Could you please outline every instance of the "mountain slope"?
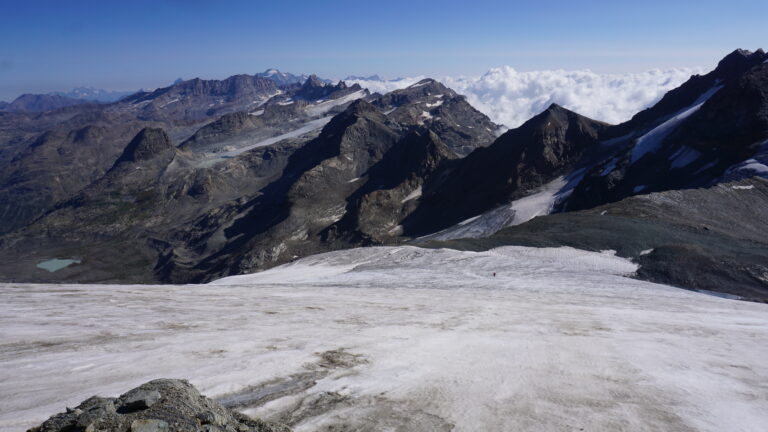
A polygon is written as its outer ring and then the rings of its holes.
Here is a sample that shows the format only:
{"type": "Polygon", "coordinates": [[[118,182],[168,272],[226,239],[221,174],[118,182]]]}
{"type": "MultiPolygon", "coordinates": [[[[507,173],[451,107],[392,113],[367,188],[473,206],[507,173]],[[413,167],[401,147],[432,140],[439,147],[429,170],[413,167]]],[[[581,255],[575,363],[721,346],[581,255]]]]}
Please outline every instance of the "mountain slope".
{"type": "Polygon", "coordinates": [[[598,135],[607,125],[584,117],[553,104],[548,109],[516,129],[508,131],[488,147],[479,149],[457,163],[445,178],[426,185],[417,211],[403,223],[407,234],[414,235],[429,234],[529,194],[533,190],[573,171],[582,159],[599,150],[598,135]]]}
{"type": "Polygon", "coordinates": [[[739,50],[724,58],[715,70],[703,77],[695,76],[681,87],[671,92],[655,106],[639,114],[625,124],[608,129],[604,135],[609,146],[615,149],[614,155],[587,172],[584,180],[575,189],[567,207],[572,210],[588,208],[641,193],[703,186],[719,180],[728,168],[754,155],[768,138],[768,64],[764,63],[768,56],[760,50],[754,53],[739,50]]]}
{"type": "MultiPolygon", "coordinates": [[[[137,281],[165,280],[188,281],[264,268],[315,252],[375,242],[397,241],[400,234],[396,225],[416,207],[418,188],[442,170],[444,163],[457,158],[439,135],[428,126],[407,116],[392,117],[393,112],[364,101],[368,93],[341,85],[322,85],[340,97],[320,102],[299,100],[285,103],[291,92],[276,96],[256,112],[227,114],[199,129],[193,137],[175,149],[163,131],[143,130],[114,158],[113,169],[72,197],[64,200],[32,225],[4,238],[4,253],[18,256],[16,268],[5,268],[1,273],[13,278],[22,275],[40,280],[70,279],[95,281],[111,279],[137,281]],[[319,116],[327,124],[321,132],[289,133],[263,144],[253,135],[283,125],[297,124],[319,116]],[[51,274],[34,269],[35,265],[53,255],[78,255],[81,264],[51,274]],[[127,250],[136,261],[121,265],[127,250]],[[227,149],[241,140],[240,148],[227,149]],[[378,209],[389,208],[387,215],[378,209]],[[379,226],[386,220],[386,230],[379,226]]],[[[399,102],[397,109],[408,111],[410,105],[424,105],[431,99],[416,95],[412,100],[399,102]]],[[[496,126],[473,109],[470,114],[483,124],[496,126]]],[[[455,118],[468,111],[459,103],[460,110],[451,115],[455,118]]]]}

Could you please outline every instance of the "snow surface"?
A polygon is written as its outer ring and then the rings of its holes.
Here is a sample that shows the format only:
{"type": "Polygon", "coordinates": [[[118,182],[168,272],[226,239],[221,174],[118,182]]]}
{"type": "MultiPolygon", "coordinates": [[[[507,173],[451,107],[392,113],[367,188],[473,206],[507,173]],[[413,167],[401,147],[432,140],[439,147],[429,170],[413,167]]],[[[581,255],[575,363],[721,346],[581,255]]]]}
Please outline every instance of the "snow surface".
{"type": "MultiPolygon", "coordinates": [[[[293,426],[299,432],[341,423],[360,425],[347,430],[394,430],[383,423],[427,418],[455,425],[455,431],[500,430],[553,431],[569,430],[640,431],[681,430],[714,431],[763,431],[768,419],[765,384],[768,373],[768,305],[724,299],[623,277],[637,270],[636,264],[613,255],[565,248],[549,249],[506,247],[480,253],[400,247],[383,247],[347,250],[309,257],[259,274],[237,276],[198,286],[36,285],[2,284],[0,327],[0,431],[20,431],[94,394],[115,395],[155,377],[186,377],[207,396],[218,397],[311,371],[321,352],[342,349],[365,360],[355,367],[334,369],[305,388],[245,412],[267,417],[332,391],[348,399],[293,426]]],[[[425,430],[408,426],[397,430],[425,430]]]]}
{"type": "Polygon", "coordinates": [[[717,85],[700,96],[693,104],[674,115],[669,119],[639,138],[637,140],[632,152],[630,163],[634,163],[648,153],[655,152],[659,149],[664,138],[686,119],[694,113],[713,95],[722,88],[722,85],[717,85]]]}
{"type": "Polygon", "coordinates": [[[311,117],[323,115],[327,113],[333,108],[367,96],[367,90],[361,90],[349,94],[339,98],[323,102],[307,107],[304,111],[311,117]]]}
{"type": "Polygon", "coordinates": [[[731,188],[738,190],[749,190],[754,188],[754,185],[735,185],[731,188]]]}
{"type": "Polygon", "coordinates": [[[233,157],[237,155],[256,148],[274,144],[289,138],[295,138],[323,127],[331,120],[333,116],[328,116],[310,121],[301,126],[301,127],[283,134],[245,146],[234,149],[229,151],[217,153],[212,155],[220,158],[224,158],[233,157]]]}
{"type": "Polygon", "coordinates": [[[734,181],[754,176],[759,176],[764,178],[768,178],[768,139],[760,144],[758,152],[751,158],[730,167],[726,170],[726,174],[722,177],[727,181],[734,181]]]}

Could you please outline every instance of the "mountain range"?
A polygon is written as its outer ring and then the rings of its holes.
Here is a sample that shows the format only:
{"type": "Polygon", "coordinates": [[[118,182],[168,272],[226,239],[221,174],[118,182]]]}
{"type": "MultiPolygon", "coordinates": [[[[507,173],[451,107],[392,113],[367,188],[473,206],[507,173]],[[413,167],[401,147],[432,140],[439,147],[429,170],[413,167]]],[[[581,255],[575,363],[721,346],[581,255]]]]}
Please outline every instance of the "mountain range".
{"type": "Polygon", "coordinates": [[[762,216],[768,203],[768,54],[736,50],[723,58],[712,72],[694,77],[624,123],[610,126],[554,104],[516,128],[505,131],[469,104],[465,97],[431,78],[385,94],[372,94],[361,86],[268,70],[258,75],[238,75],[222,80],[186,80],[161,89],[139,92],[108,104],[80,103],[43,110],[44,104],[31,100],[25,105],[39,108],[0,111],[0,219],[0,280],[19,282],[204,282],[225,276],[258,271],[315,253],[359,246],[394,244],[481,250],[501,245],[568,246],[591,250],[613,250],[640,263],[639,278],[756,301],[768,301],[768,225],[762,216]],[[50,272],[43,263],[66,259],[72,264],[50,272]]]}

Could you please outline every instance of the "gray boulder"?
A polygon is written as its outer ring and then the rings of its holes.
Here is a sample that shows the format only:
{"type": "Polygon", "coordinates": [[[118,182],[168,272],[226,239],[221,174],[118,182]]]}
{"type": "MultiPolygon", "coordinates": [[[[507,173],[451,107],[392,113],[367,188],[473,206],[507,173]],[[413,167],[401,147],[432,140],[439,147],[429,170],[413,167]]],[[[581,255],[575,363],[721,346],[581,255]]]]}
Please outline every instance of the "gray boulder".
{"type": "Polygon", "coordinates": [[[126,432],[203,432],[210,431],[233,432],[291,432],[286,426],[270,424],[227,409],[216,402],[203,396],[187,380],[159,379],[144,384],[116,398],[107,398],[96,396],[87,399],[74,409],[68,409],[63,413],[56,414],[37,427],[32,428],[27,432],[94,432],[103,431],[126,432]]]}

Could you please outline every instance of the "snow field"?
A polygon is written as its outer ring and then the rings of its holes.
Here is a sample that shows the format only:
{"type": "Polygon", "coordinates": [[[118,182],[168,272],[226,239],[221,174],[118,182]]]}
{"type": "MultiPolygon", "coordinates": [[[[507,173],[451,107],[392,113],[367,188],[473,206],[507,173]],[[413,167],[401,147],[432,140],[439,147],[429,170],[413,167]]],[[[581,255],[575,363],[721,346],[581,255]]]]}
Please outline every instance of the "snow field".
{"type": "Polygon", "coordinates": [[[346,400],[293,425],[296,431],[316,430],[323,426],[346,424],[360,429],[381,430],[400,418],[406,431],[416,429],[413,422],[428,421],[454,425],[456,431],[479,430],[645,430],[760,431],[768,421],[768,345],[768,306],[718,298],[627,278],[638,266],[609,252],[597,253],[565,248],[506,247],[480,253],[400,247],[380,247],[348,250],[313,256],[262,273],[224,278],[209,285],[167,286],[68,285],[0,285],[4,301],[0,322],[0,430],[22,430],[92,395],[115,395],[157,376],[187,378],[208,396],[218,397],[304,372],[318,360],[318,353],[341,349],[366,360],[352,367],[335,369],[306,389],[245,411],[270,418],[291,408],[294,403],[333,392],[346,400]]]}

